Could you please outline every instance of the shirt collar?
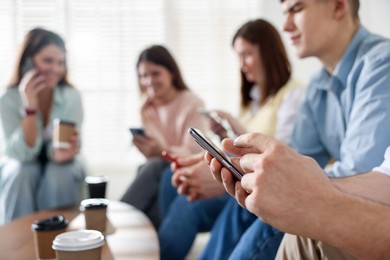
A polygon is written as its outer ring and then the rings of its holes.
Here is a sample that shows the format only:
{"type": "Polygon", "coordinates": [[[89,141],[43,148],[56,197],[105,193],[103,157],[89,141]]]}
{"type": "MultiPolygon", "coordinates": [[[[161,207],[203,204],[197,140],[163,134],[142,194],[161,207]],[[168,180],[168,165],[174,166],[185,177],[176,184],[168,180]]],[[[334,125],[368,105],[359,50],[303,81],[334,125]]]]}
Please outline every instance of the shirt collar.
{"type": "Polygon", "coordinates": [[[367,36],[370,33],[362,26],[360,26],[360,27],[352,39],[340,62],[337,65],[334,71],[333,76],[339,79],[344,87],[346,86],[349,73],[350,72],[355,61],[356,55],[357,52],[360,45],[367,36]]]}
{"type": "Polygon", "coordinates": [[[355,61],[357,51],[362,41],[366,38],[369,33],[365,27],[361,26],[355,34],[348,46],[342,58],[337,65],[334,71],[332,76],[328,74],[325,68],[322,68],[318,76],[318,81],[317,88],[323,90],[329,89],[329,84],[333,85],[330,81],[337,81],[339,86],[344,89],[346,88],[349,72],[350,72],[355,61]]]}

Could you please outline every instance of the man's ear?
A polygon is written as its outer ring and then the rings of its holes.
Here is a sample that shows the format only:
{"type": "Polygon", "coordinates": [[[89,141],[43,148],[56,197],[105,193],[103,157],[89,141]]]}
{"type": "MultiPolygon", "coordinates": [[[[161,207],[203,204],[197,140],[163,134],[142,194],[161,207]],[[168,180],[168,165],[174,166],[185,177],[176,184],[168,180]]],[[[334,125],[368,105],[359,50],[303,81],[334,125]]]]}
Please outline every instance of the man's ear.
{"type": "Polygon", "coordinates": [[[338,20],[342,19],[343,18],[347,15],[350,15],[350,7],[349,0],[333,0],[333,9],[334,17],[338,20]]]}

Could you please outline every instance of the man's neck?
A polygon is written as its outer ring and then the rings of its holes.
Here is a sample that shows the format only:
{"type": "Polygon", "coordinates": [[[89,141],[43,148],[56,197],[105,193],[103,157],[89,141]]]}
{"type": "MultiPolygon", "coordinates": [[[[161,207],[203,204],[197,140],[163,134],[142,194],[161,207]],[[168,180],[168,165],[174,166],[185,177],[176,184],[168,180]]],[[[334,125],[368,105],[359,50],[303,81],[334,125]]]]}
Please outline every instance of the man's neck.
{"type": "Polygon", "coordinates": [[[358,30],[360,26],[360,21],[357,21],[353,23],[349,23],[344,27],[339,27],[341,28],[336,35],[335,39],[322,56],[318,57],[322,63],[329,74],[332,75],[338,63],[339,63],[348,47],[354,36],[358,30]]]}

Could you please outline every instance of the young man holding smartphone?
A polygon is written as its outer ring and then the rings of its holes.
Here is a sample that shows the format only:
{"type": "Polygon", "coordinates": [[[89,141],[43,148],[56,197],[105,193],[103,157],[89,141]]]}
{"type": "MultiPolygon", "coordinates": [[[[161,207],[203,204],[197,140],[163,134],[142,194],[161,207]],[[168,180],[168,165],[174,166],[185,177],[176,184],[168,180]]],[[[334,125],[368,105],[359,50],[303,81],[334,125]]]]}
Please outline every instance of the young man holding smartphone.
{"type": "MultiPolygon", "coordinates": [[[[390,145],[388,134],[390,130],[390,41],[367,31],[361,24],[358,16],[359,0],[281,0],[285,18],[284,29],[288,34],[299,58],[317,57],[323,65],[323,69],[313,77],[309,85],[304,103],[296,124],[291,145],[298,152],[313,158],[319,163],[321,167],[325,167],[329,162],[334,161],[333,165],[325,173],[330,177],[345,177],[367,172],[380,163],[386,147],[390,145]]],[[[297,256],[304,251],[322,252],[333,257],[344,254],[336,249],[316,244],[314,247],[304,246],[299,251],[297,246],[288,247],[297,249],[295,253],[287,253],[282,256],[286,258],[297,256]]],[[[249,239],[255,239],[260,232],[252,229],[259,229],[262,225],[256,225],[260,220],[247,231],[253,236],[246,236],[236,247],[230,258],[239,258],[246,252],[255,251],[247,247],[249,239]]],[[[214,173],[218,176],[220,167],[219,163],[214,163],[212,168],[217,169],[214,173]]],[[[262,166],[254,158],[253,165],[262,166]]],[[[227,187],[232,187],[232,182],[226,182],[227,187]]],[[[243,182],[252,180],[246,179],[244,174],[243,182]]],[[[283,162],[288,165],[289,161],[283,162]]],[[[225,173],[224,179],[228,178],[225,173]]]]}

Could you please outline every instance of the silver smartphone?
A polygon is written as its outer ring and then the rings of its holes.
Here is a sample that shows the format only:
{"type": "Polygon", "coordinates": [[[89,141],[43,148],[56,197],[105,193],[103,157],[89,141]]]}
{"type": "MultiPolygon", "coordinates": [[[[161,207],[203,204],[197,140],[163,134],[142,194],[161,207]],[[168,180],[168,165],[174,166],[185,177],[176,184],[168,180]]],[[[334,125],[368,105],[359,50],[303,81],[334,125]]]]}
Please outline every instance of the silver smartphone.
{"type": "Polygon", "coordinates": [[[228,156],[217,146],[203,134],[200,130],[193,128],[189,128],[188,131],[198,144],[204,149],[209,152],[215,158],[226,168],[235,176],[237,180],[241,180],[242,177],[244,173],[235,166],[233,164],[228,156]]]}

